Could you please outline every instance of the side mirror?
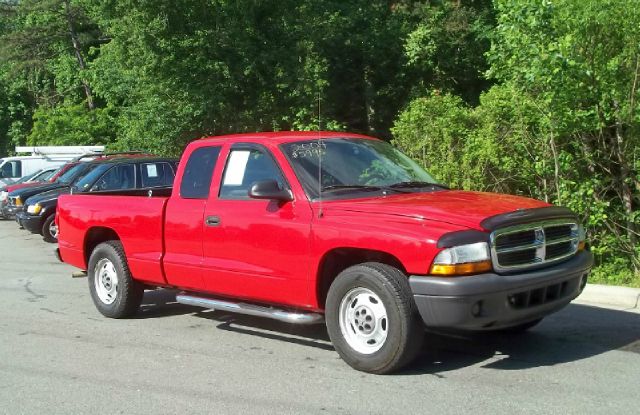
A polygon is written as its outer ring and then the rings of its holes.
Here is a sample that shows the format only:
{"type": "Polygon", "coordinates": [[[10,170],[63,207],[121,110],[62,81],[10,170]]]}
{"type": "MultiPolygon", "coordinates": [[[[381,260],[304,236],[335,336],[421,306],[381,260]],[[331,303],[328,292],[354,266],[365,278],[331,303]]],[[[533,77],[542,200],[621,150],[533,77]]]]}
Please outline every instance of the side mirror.
{"type": "Polygon", "coordinates": [[[277,181],[273,180],[264,180],[262,181],[258,181],[253,183],[249,191],[249,197],[256,199],[263,199],[283,201],[289,201],[293,200],[292,194],[289,190],[281,188],[277,181]]]}

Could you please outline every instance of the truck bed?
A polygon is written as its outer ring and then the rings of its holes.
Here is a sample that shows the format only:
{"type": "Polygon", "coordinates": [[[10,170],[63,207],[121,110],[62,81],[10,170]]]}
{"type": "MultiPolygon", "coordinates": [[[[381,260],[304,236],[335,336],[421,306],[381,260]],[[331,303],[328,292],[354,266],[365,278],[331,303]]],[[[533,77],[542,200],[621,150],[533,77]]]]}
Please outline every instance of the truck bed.
{"type": "Polygon", "coordinates": [[[131,272],[140,280],[151,283],[162,284],[166,283],[162,270],[161,260],[164,253],[163,238],[164,215],[168,197],[164,194],[171,193],[170,189],[153,189],[151,198],[148,194],[150,189],[141,189],[122,191],[97,192],[88,194],[80,194],[62,195],[59,200],[58,211],[58,223],[63,237],[59,239],[60,254],[62,259],[81,269],[87,269],[88,258],[82,252],[92,252],[92,239],[106,232],[114,232],[122,242],[131,272]]]}

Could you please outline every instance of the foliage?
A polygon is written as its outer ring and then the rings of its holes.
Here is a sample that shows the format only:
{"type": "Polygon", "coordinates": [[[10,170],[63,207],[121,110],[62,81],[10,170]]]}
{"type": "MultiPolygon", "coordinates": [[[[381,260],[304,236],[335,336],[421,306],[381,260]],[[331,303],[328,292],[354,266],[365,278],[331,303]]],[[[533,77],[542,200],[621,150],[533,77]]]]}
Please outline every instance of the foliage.
{"type": "Polygon", "coordinates": [[[205,135],[247,131],[318,128],[361,132],[392,140],[440,179],[456,187],[521,194],[572,207],[587,224],[598,264],[597,279],[628,283],[640,266],[640,176],[638,86],[640,79],[640,0],[373,0],[0,0],[0,154],[8,154],[16,144],[106,144],[112,149],[138,149],[177,156],[189,141],[205,135]]]}
{"type": "Polygon", "coordinates": [[[78,143],[108,144],[114,141],[115,133],[113,125],[112,107],[89,110],[84,102],[79,104],[61,105],[51,108],[39,107],[35,112],[33,118],[34,122],[33,127],[27,139],[27,145],[74,145],[78,143]]]}
{"type": "Polygon", "coordinates": [[[458,187],[483,190],[494,190],[536,197],[569,207],[580,214],[588,229],[593,251],[600,266],[595,273],[597,279],[621,282],[640,281],[640,217],[638,210],[640,193],[639,168],[640,114],[637,103],[640,59],[640,1],[634,0],[635,7],[617,0],[605,0],[596,2],[575,0],[549,1],[526,0],[510,1],[496,1],[497,23],[488,57],[491,65],[488,73],[498,83],[481,95],[478,107],[470,108],[453,96],[432,94],[415,100],[401,113],[393,129],[396,143],[417,158],[438,177],[458,187]]]}

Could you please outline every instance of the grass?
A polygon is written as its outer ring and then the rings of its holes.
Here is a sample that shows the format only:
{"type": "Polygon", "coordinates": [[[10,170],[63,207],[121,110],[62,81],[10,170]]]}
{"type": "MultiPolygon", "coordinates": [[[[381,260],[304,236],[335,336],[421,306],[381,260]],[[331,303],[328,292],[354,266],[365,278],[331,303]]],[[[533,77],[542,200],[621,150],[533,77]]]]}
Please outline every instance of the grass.
{"type": "Polygon", "coordinates": [[[617,267],[610,266],[609,264],[603,264],[594,268],[589,279],[589,283],[598,284],[622,286],[637,288],[640,288],[640,274],[639,274],[627,269],[621,269],[617,267]]]}

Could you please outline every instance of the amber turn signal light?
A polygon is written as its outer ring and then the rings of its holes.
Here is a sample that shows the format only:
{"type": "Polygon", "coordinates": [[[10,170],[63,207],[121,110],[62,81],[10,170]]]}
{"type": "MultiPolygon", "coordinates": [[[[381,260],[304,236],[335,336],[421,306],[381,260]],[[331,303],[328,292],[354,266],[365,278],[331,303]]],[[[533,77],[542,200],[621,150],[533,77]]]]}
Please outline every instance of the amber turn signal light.
{"type": "Polygon", "coordinates": [[[488,260],[486,261],[456,264],[436,264],[432,265],[430,272],[431,275],[440,276],[459,276],[476,274],[489,271],[492,269],[492,262],[488,260]]]}

